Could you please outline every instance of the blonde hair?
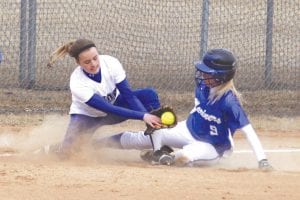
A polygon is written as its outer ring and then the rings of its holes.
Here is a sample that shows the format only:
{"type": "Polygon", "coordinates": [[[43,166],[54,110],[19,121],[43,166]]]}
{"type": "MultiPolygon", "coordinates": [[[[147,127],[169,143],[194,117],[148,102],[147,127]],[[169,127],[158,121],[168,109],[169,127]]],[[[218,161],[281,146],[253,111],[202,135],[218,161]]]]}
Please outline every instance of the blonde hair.
{"type": "Polygon", "coordinates": [[[91,48],[92,47],[96,47],[93,41],[86,39],[78,39],[75,41],[71,41],[57,48],[51,55],[48,63],[47,66],[50,67],[59,59],[63,58],[66,54],[68,54],[72,57],[73,57],[77,60],[80,53],[87,49],[91,48]]]}
{"type": "Polygon", "coordinates": [[[227,82],[213,88],[211,88],[210,93],[208,99],[210,104],[214,104],[216,101],[220,100],[220,99],[224,94],[230,90],[233,92],[233,93],[241,103],[242,99],[242,97],[240,93],[237,90],[234,85],[233,79],[231,79],[231,80],[227,82]]]}

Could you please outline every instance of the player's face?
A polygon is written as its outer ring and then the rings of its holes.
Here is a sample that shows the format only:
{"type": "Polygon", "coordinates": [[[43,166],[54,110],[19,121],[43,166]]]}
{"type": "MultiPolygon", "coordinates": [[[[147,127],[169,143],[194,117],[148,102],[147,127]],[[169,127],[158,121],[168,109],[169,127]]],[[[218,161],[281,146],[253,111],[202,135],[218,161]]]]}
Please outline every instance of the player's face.
{"type": "Polygon", "coordinates": [[[209,74],[203,73],[203,76],[205,84],[209,87],[213,87],[211,86],[215,85],[215,80],[211,74],[209,74]]]}
{"type": "Polygon", "coordinates": [[[202,72],[198,70],[196,70],[196,74],[195,75],[196,79],[200,80],[197,82],[200,83],[202,81],[204,81],[205,85],[207,85],[209,87],[214,87],[216,84],[216,82],[213,76],[213,75],[202,72]]]}
{"type": "Polygon", "coordinates": [[[205,84],[209,87],[212,88],[218,85],[218,84],[216,80],[213,76],[214,75],[203,73],[203,76],[205,84]]]}
{"type": "Polygon", "coordinates": [[[99,55],[97,49],[94,47],[92,47],[80,53],[78,57],[77,63],[88,73],[92,74],[96,74],[99,70],[100,66],[99,61],[99,55]]]}

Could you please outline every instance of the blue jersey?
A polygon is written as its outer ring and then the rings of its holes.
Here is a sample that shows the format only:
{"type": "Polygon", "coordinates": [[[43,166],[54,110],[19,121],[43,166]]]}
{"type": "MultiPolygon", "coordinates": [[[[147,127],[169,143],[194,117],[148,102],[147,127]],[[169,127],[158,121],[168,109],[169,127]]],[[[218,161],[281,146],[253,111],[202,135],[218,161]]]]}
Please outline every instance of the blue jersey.
{"type": "Polygon", "coordinates": [[[235,96],[231,90],[227,91],[219,100],[212,104],[208,102],[209,90],[211,89],[204,85],[196,88],[195,91],[195,98],[200,102],[195,107],[188,117],[187,122],[187,126],[190,132],[195,139],[202,141],[207,142],[213,145],[217,149],[218,153],[222,155],[224,151],[231,148],[230,136],[231,137],[237,129],[241,128],[249,123],[247,116],[240,103],[236,96],[235,96]]]}

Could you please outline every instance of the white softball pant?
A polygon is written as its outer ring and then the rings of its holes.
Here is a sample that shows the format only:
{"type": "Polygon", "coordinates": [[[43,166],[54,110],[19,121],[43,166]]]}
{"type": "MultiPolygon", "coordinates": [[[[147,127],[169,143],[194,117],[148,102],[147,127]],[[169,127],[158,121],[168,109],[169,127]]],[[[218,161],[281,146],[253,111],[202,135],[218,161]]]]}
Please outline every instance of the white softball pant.
{"type": "MultiPolygon", "coordinates": [[[[218,161],[220,157],[215,148],[211,144],[194,139],[190,133],[186,125],[186,121],[181,121],[173,128],[166,129],[162,129],[155,131],[152,135],[155,150],[159,149],[164,145],[166,145],[175,148],[180,148],[174,153],[175,157],[175,161],[182,164],[195,165],[209,165],[214,164],[218,161]]],[[[151,142],[149,136],[145,136],[143,131],[138,132],[124,132],[121,137],[120,142],[124,149],[139,149],[139,150],[152,148],[151,142]]]]}

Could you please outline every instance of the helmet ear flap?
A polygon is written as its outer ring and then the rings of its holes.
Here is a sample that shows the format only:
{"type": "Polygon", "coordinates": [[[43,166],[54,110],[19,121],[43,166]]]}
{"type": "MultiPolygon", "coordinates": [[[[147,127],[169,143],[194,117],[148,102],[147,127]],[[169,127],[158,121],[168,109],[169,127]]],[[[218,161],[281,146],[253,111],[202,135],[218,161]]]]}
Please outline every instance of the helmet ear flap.
{"type": "Polygon", "coordinates": [[[236,70],[234,69],[232,70],[231,70],[224,72],[220,74],[219,75],[219,79],[223,82],[221,83],[225,83],[229,81],[234,78],[235,72],[236,70]]]}

